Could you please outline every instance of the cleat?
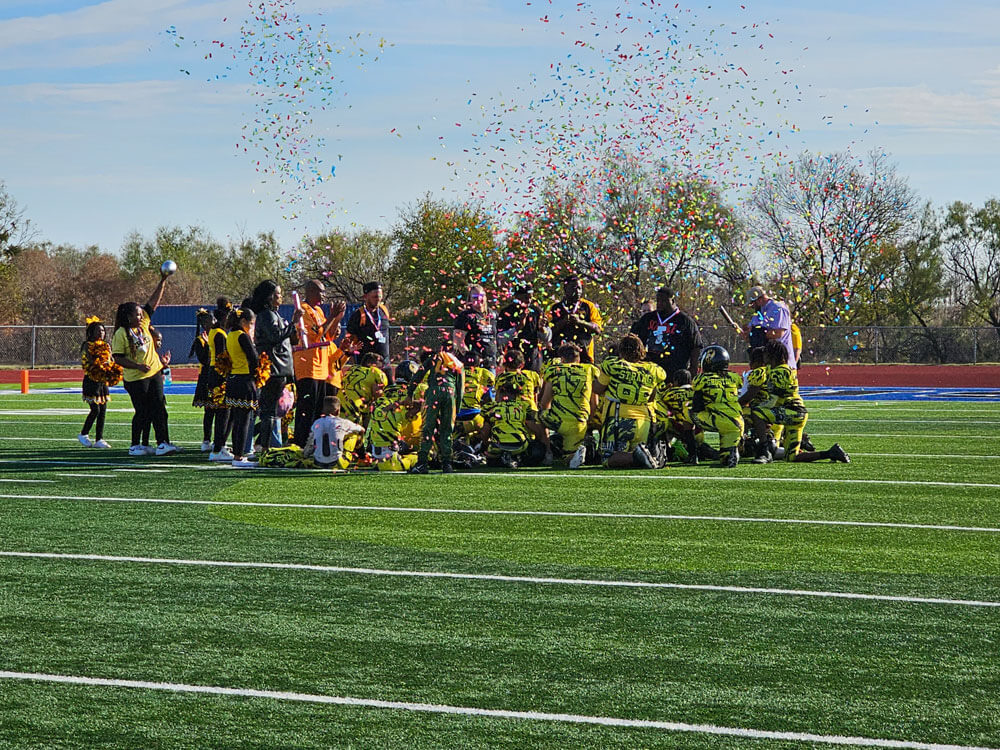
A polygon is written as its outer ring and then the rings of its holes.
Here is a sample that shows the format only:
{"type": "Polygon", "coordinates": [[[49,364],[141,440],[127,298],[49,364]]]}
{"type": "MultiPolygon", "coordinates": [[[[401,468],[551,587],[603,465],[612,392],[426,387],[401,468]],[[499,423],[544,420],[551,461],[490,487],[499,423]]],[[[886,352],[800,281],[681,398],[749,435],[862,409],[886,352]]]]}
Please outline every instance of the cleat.
{"type": "Polygon", "coordinates": [[[773,462],[774,458],[768,447],[764,447],[751,462],[755,464],[768,464],[773,462]]]}
{"type": "Polygon", "coordinates": [[[172,455],[180,451],[180,449],[172,444],[168,443],[160,443],[155,450],[155,456],[161,456],[172,455]]]}
{"type": "Polygon", "coordinates": [[[234,457],[233,453],[226,447],[223,447],[219,452],[210,452],[209,457],[209,462],[229,462],[233,461],[234,457]]]}
{"type": "Polygon", "coordinates": [[[700,462],[697,452],[689,455],[684,461],[684,465],[693,466],[698,466],[700,462]]]}
{"type": "Polygon", "coordinates": [[[550,467],[553,465],[554,457],[552,451],[548,450],[545,454],[541,465],[544,467],[550,467]]]}
{"type": "Polygon", "coordinates": [[[639,444],[632,453],[633,462],[641,468],[650,469],[654,469],[655,465],[652,457],[648,449],[645,445],[639,444]]]}
{"type": "Polygon", "coordinates": [[[77,438],[81,445],[85,447],[93,447],[93,443],[88,435],[82,434],[78,434],[77,438]]]}
{"type": "Polygon", "coordinates": [[[801,440],[800,446],[803,451],[811,452],[816,450],[814,445],[806,434],[803,434],[801,440]]]}
{"type": "Polygon", "coordinates": [[[581,444],[573,454],[569,462],[569,469],[579,469],[584,464],[586,457],[586,445],[581,444]]]}
{"type": "Polygon", "coordinates": [[[429,472],[429,468],[427,462],[420,462],[415,465],[409,470],[408,474],[419,475],[427,475],[429,472]]]}
{"type": "Polygon", "coordinates": [[[835,462],[850,463],[850,457],[839,444],[835,443],[828,451],[830,459],[835,462]]]}
{"type": "Polygon", "coordinates": [[[514,469],[518,468],[518,464],[511,453],[508,451],[503,451],[500,458],[501,465],[507,469],[514,469]]]}
{"type": "Polygon", "coordinates": [[[109,449],[112,447],[108,442],[103,439],[99,439],[92,445],[96,448],[101,449],[109,449]]]}
{"type": "Polygon", "coordinates": [[[699,458],[706,460],[717,460],[723,457],[721,453],[706,443],[699,443],[697,451],[699,458]]]}
{"type": "Polygon", "coordinates": [[[450,461],[442,462],[442,473],[446,474],[450,474],[455,473],[455,469],[450,461]]]}
{"type": "Polygon", "coordinates": [[[723,465],[727,468],[735,468],[739,463],[740,457],[738,448],[734,448],[730,449],[723,465]]]}

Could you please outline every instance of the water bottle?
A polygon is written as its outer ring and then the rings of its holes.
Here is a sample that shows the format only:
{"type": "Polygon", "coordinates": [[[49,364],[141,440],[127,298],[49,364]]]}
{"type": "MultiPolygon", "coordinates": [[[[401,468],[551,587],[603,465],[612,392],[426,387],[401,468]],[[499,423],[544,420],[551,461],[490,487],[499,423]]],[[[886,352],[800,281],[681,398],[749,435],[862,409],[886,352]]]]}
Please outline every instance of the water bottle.
{"type": "Polygon", "coordinates": [[[168,366],[163,368],[164,385],[169,386],[172,384],[171,371],[170,367],[168,366]]]}

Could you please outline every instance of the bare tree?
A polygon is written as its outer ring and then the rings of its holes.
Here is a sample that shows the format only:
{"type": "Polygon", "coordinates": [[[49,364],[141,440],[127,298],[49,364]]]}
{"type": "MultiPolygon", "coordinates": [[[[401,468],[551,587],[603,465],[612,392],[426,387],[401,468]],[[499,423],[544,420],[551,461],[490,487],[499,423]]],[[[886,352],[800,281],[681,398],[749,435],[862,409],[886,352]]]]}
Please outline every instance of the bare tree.
{"type": "Polygon", "coordinates": [[[0,179],[0,261],[5,261],[30,244],[37,235],[30,221],[26,218],[24,209],[20,208],[12,196],[8,193],[5,183],[0,179]]]}
{"type": "Polygon", "coordinates": [[[757,186],[751,199],[752,219],[751,230],[785,297],[798,299],[797,314],[806,321],[827,324],[869,323],[875,301],[889,285],[891,270],[884,256],[885,247],[894,246],[902,231],[913,219],[914,195],[904,179],[898,176],[884,153],[872,152],[864,162],[845,152],[821,156],[803,153],[786,172],[772,173],[757,186]]]}
{"type": "Polygon", "coordinates": [[[944,220],[943,238],[945,261],[953,282],[956,299],[967,318],[986,322],[1000,330],[1000,200],[989,198],[981,209],[974,209],[970,204],[955,202],[947,209],[944,220]]]}

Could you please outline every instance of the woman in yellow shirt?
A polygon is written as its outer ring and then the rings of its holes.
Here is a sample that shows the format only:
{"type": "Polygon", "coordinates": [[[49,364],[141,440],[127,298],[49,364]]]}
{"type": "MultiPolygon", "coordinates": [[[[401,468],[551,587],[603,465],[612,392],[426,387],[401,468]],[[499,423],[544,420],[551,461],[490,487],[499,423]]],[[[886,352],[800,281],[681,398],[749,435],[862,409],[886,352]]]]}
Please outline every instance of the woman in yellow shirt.
{"type": "Polygon", "coordinates": [[[162,273],[160,280],[146,304],[140,307],[136,302],[121,303],[117,308],[111,346],[114,361],[123,368],[123,385],[131,400],[135,412],[131,424],[131,445],[128,455],[137,456],[154,454],[159,456],[176,453],[179,449],[169,442],[168,420],[162,378],[153,377],[162,370],[161,360],[153,344],[150,329],[151,316],[161,300],[167,275],[162,273]],[[151,425],[158,445],[153,450],[142,437],[145,428],[151,425]]]}

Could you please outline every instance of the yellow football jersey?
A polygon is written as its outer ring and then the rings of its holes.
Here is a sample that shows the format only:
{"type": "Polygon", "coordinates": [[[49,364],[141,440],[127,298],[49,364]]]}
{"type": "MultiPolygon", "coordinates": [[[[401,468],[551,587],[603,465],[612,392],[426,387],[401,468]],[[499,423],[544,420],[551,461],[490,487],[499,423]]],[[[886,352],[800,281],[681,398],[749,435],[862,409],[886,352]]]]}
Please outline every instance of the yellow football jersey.
{"type": "Polygon", "coordinates": [[[553,361],[544,368],[545,380],[550,383],[552,390],[552,402],[548,411],[555,417],[562,421],[575,421],[585,423],[589,420],[594,381],[599,375],[599,369],[592,364],[582,363],[563,363],[559,361],[553,361]]]}
{"type": "Polygon", "coordinates": [[[537,410],[536,392],[541,388],[541,377],[537,371],[521,369],[504,372],[495,378],[498,391],[503,384],[511,383],[518,394],[518,398],[527,402],[531,410],[537,410]]]}
{"type": "Polygon", "coordinates": [[[342,404],[349,406],[357,413],[367,411],[368,407],[373,403],[376,391],[387,384],[387,376],[380,368],[368,366],[354,366],[347,370],[343,376],[340,397],[342,404]]]}
{"type": "Polygon", "coordinates": [[[526,443],[528,439],[527,420],[533,416],[530,406],[524,399],[516,398],[510,400],[497,402],[490,407],[488,415],[491,423],[490,444],[497,446],[517,445],[526,443]]]}
{"type": "Polygon", "coordinates": [[[699,373],[692,384],[692,394],[701,394],[706,411],[741,419],[742,410],[738,400],[739,391],[742,385],[742,378],[736,374],[728,372],[720,373],[699,373]]]}
{"type": "Polygon", "coordinates": [[[644,361],[632,362],[616,357],[609,357],[601,363],[599,375],[599,382],[606,386],[605,397],[609,402],[621,404],[620,417],[636,417],[649,416],[649,405],[654,393],[666,380],[665,371],[657,364],[644,361]]]}
{"type": "Polygon", "coordinates": [[[462,409],[480,409],[489,389],[493,387],[495,382],[495,377],[491,371],[485,368],[477,367],[466,367],[465,375],[464,391],[462,405],[462,409]]]}

